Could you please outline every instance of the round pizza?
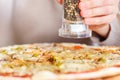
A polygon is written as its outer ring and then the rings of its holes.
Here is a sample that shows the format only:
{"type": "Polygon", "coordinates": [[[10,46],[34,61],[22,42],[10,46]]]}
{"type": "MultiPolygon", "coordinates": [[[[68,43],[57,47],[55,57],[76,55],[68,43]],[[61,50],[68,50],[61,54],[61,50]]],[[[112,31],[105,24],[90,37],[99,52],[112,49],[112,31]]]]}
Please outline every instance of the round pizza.
{"type": "Polygon", "coordinates": [[[42,43],[38,44],[33,44],[17,45],[5,47],[0,48],[0,80],[119,80],[120,78],[120,47],[115,47],[105,46],[97,47],[80,44],[72,43],[42,43]]]}

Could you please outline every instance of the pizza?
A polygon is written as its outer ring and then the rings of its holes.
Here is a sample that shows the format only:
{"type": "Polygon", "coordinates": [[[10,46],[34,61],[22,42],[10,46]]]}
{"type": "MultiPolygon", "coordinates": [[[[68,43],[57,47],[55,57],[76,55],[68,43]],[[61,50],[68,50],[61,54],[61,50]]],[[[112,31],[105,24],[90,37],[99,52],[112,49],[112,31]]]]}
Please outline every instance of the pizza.
{"type": "Polygon", "coordinates": [[[119,80],[120,78],[120,47],[110,46],[100,46],[94,47],[96,46],[90,46],[82,44],[70,43],[41,43],[37,44],[31,44],[17,45],[5,47],[0,48],[0,80],[119,80]]]}

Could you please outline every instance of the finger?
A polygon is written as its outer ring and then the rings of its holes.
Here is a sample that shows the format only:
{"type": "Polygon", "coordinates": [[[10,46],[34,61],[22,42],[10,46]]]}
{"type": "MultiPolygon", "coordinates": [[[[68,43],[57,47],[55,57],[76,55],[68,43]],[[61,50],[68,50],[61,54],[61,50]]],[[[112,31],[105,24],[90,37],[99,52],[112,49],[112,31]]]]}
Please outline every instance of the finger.
{"type": "Polygon", "coordinates": [[[62,4],[62,1],[64,0],[58,0],[58,3],[62,4]]]}
{"type": "Polygon", "coordinates": [[[103,24],[99,25],[95,26],[97,25],[89,25],[89,29],[91,29],[93,31],[100,29],[110,24],[103,24]]]}
{"type": "Polygon", "coordinates": [[[85,1],[80,2],[79,6],[80,8],[80,9],[84,8],[88,8],[87,9],[99,7],[109,5],[114,5],[119,2],[116,1],[114,0],[89,0],[85,1]]]}
{"type": "Polygon", "coordinates": [[[81,13],[82,17],[91,17],[98,16],[111,14],[119,12],[118,11],[118,7],[114,6],[105,6],[103,7],[96,8],[85,10],[81,10],[81,13]],[[114,10],[114,11],[113,12],[113,10],[114,10]]]}
{"type": "Polygon", "coordinates": [[[90,25],[95,25],[108,24],[116,17],[116,14],[112,14],[112,15],[103,16],[91,18],[85,18],[84,20],[85,24],[90,25]]]}

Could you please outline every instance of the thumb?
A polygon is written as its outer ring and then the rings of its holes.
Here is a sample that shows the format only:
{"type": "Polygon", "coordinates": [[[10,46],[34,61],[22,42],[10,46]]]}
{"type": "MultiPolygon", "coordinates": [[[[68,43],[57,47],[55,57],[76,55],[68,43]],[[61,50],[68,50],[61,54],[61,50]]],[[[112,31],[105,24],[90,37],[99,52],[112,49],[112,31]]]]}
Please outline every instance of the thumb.
{"type": "Polygon", "coordinates": [[[62,1],[64,0],[58,0],[58,3],[62,4],[62,1]]]}

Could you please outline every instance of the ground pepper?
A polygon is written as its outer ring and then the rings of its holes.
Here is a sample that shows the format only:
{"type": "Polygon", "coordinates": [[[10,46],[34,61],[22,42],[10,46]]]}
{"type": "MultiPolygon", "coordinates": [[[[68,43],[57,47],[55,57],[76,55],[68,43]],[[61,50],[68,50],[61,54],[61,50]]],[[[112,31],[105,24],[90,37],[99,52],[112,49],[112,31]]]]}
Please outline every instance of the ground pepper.
{"type": "Polygon", "coordinates": [[[64,6],[64,19],[71,21],[81,21],[82,19],[82,17],[80,15],[80,10],[78,6],[78,5],[80,1],[81,0],[64,0],[64,4],[63,2],[64,6]]]}

